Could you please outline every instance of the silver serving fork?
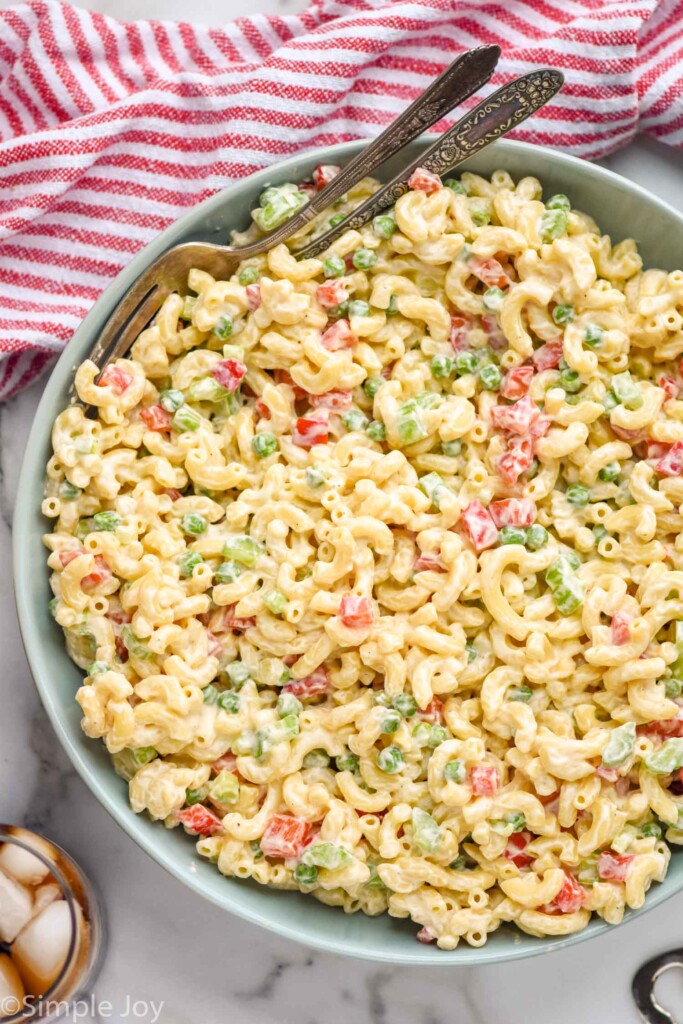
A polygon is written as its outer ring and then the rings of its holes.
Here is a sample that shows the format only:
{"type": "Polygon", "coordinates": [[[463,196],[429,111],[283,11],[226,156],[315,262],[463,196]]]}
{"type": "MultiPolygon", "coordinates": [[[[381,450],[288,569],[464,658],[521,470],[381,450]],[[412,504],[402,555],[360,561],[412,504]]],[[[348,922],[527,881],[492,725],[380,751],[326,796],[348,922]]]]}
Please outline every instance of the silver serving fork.
{"type": "Polygon", "coordinates": [[[398,152],[475,92],[490,79],[500,55],[500,47],[491,44],[468,51],[456,58],[413,103],[364,149],[323,189],[315,194],[304,207],[277,229],[250,245],[237,247],[200,242],[174,246],[155,261],[141,276],[115,309],[106,323],[90,356],[101,370],[111,361],[124,355],[159,310],[167,296],[185,287],[189,270],[196,267],[220,278],[229,277],[243,260],[260,254],[302,230],[310,220],[330,206],[354,185],[398,152]]]}

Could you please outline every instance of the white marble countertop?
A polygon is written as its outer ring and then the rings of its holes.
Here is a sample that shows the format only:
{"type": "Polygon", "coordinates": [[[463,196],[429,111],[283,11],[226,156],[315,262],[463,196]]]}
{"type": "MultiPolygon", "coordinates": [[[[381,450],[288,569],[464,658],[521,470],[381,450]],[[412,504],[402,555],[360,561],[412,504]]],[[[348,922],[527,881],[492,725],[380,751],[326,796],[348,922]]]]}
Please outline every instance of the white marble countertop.
{"type": "MultiPolygon", "coordinates": [[[[11,587],[11,517],[21,458],[42,386],[40,382],[0,408],[0,578],[6,581],[0,592],[0,648],[4,660],[0,683],[0,820],[36,826],[73,851],[102,889],[112,935],[106,962],[96,986],[97,997],[114,1004],[113,1021],[133,1020],[129,1001],[165,1002],[160,1024],[340,1024],[351,1017],[358,1024],[618,1024],[639,1020],[630,996],[630,979],[640,963],[659,952],[683,945],[683,894],[634,922],[593,941],[545,957],[482,968],[444,969],[393,968],[316,953],[246,924],[197,897],[153,863],[115,824],[70,767],[43,713],[20,642],[11,587]]],[[[683,157],[649,141],[638,140],[606,162],[611,168],[645,185],[678,207],[683,207],[683,157]]],[[[199,0],[193,0],[194,20],[218,22],[253,9],[293,10],[303,5],[297,0],[199,0]]],[[[183,17],[188,15],[185,0],[86,0],[85,6],[128,17],[183,17]]],[[[683,990],[672,980],[665,991],[669,1004],[683,1022],[683,990]]],[[[155,1024],[151,1007],[142,1024],[155,1024]]]]}

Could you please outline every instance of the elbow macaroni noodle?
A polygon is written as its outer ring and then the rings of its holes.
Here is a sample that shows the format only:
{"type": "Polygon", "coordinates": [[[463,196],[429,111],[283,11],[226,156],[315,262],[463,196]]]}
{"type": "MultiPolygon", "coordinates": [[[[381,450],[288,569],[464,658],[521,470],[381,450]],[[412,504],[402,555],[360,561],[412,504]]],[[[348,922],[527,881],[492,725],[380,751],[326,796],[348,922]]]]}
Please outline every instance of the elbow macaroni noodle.
{"type": "MultiPolygon", "coordinates": [[[[418,171],[411,190],[371,226],[341,235],[322,258],[297,262],[293,253],[306,235],[326,228],[323,215],[291,242],[245,264],[228,282],[192,270],[186,295],[172,295],[132,349],[97,381],[97,368],[87,360],[75,373],[78,397],[98,412],[95,420],[74,404],[55,420],[43,511],[55,524],[47,536],[55,619],[64,631],[69,654],[86,674],[77,695],[87,736],[104,741],[134,807],[171,827],[182,824],[223,874],[308,893],[346,911],[409,917],[421,927],[418,938],[452,950],[462,939],[477,947],[505,921],[533,935],[562,935],[584,928],[594,913],[614,924],[666,873],[671,843],[683,843],[683,453],[683,405],[677,361],[683,353],[683,271],[643,270],[634,242],[615,245],[561,195],[543,202],[540,182],[497,171],[489,181],[468,172],[445,185],[418,171]]],[[[262,227],[298,189],[267,189],[255,218],[262,227]]],[[[377,187],[366,179],[339,204],[344,214],[377,187]]],[[[259,236],[255,225],[237,243],[259,236]]]]}

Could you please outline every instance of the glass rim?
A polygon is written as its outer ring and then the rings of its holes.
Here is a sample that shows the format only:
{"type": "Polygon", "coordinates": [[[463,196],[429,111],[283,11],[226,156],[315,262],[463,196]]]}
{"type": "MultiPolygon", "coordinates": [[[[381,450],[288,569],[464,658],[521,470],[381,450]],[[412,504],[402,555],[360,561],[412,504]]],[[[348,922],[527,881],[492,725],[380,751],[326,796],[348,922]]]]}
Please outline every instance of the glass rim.
{"type": "MultiPolygon", "coordinates": [[[[29,842],[12,834],[11,829],[17,829],[37,837],[50,845],[62,856],[70,860],[69,855],[57,844],[35,830],[0,822],[0,845],[6,842],[13,843],[39,859],[45,865],[60,887],[68,906],[71,922],[71,936],[65,961],[57,977],[44,994],[34,998],[30,1006],[9,1016],[0,1017],[0,1024],[11,1024],[33,1018],[38,1020],[42,1016],[40,1009],[41,1003],[48,1000],[56,991],[75,963],[78,950],[78,921],[76,909],[77,903],[69,883],[62,870],[43,853],[31,846],[29,842]]],[[[6,944],[2,948],[11,957],[11,944],[6,944]]]]}

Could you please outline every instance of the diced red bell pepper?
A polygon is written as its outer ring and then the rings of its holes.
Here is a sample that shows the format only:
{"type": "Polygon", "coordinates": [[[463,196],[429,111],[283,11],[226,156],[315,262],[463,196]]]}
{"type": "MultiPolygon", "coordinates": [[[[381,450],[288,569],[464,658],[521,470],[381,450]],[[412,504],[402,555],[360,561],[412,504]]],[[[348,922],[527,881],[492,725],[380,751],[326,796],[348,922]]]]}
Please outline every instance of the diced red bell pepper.
{"type": "Polygon", "coordinates": [[[530,426],[529,431],[529,437],[534,440],[541,438],[547,434],[551,425],[550,417],[542,413],[541,413],[530,426]]]}
{"type": "Polygon", "coordinates": [[[327,444],[329,439],[328,424],[324,419],[315,417],[299,417],[292,433],[292,441],[297,446],[308,449],[320,444],[327,444]]]}
{"type": "Polygon", "coordinates": [[[611,627],[611,635],[612,643],[616,645],[622,645],[627,644],[630,640],[630,627],[631,617],[625,613],[621,612],[617,612],[612,616],[611,627]]]}
{"type": "Polygon", "coordinates": [[[307,397],[308,393],[294,381],[290,373],[284,369],[277,369],[275,372],[275,379],[277,384],[285,384],[293,388],[296,401],[307,397]]]}
{"type": "Polygon", "coordinates": [[[224,648],[223,640],[209,630],[207,630],[208,651],[208,655],[219,658],[223,654],[224,648]]]}
{"type": "Polygon", "coordinates": [[[499,351],[508,347],[508,341],[504,333],[496,315],[492,313],[482,315],[481,321],[483,329],[487,333],[489,346],[494,350],[499,351]]]}
{"type": "Polygon", "coordinates": [[[671,447],[665,456],[656,463],[655,468],[656,473],[661,476],[679,476],[683,471],[683,441],[677,441],[671,447]]]}
{"type": "Polygon", "coordinates": [[[534,838],[533,834],[526,830],[520,832],[514,833],[509,837],[506,848],[503,852],[503,856],[514,863],[518,868],[528,868],[535,858],[525,852],[529,844],[534,838]]]}
{"type": "Polygon", "coordinates": [[[507,399],[515,401],[523,397],[528,391],[535,372],[533,366],[527,365],[523,365],[511,369],[507,372],[503,380],[500,391],[501,395],[507,399]]]}
{"type": "Polygon", "coordinates": [[[494,426],[499,430],[520,435],[526,434],[534,421],[538,418],[540,411],[530,396],[527,394],[512,405],[496,405],[491,408],[491,418],[494,426]]]}
{"type": "Polygon", "coordinates": [[[650,460],[658,460],[664,457],[668,452],[671,446],[667,443],[657,442],[648,440],[642,443],[643,449],[639,456],[650,460]]]}
{"type": "Polygon", "coordinates": [[[324,408],[336,412],[340,412],[347,411],[351,406],[353,397],[351,391],[333,390],[320,395],[312,395],[310,399],[311,405],[316,408],[324,408]]]}
{"type": "Polygon", "coordinates": [[[571,874],[565,871],[565,882],[557,895],[551,903],[541,908],[542,912],[549,913],[573,913],[579,910],[585,902],[586,898],[586,891],[571,874]]]}
{"type": "Polygon", "coordinates": [[[408,185],[410,189],[424,192],[429,195],[435,193],[443,188],[443,184],[440,177],[427,169],[422,167],[418,167],[413,172],[408,180],[408,185]]]}
{"type": "Polygon", "coordinates": [[[597,775],[606,781],[611,783],[615,783],[619,777],[617,770],[613,768],[608,768],[602,765],[601,765],[596,768],[596,775],[597,775]]]}
{"type": "Polygon", "coordinates": [[[215,365],[211,370],[211,374],[217,382],[229,392],[234,393],[237,389],[246,373],[246,365],[239,360],[234,358],[228,358],[215,365]]]}
{"type": "Polygon", "coordinates": [[[325,309],[335,307],[346,301],[349,297],[349,292],[343,280],[339,279],[332,279],[317,287],[316,295],[319,305],[325,309]]]}
{"type": "Polygon", "coordinates": [[[218,775],[223,770],[234,772],[236,769],[237,758],[233,753],[227,752],[211,764],[211,771],[218,775]]]}
{"type": "Polygon", "coordinates": [[[488,509],[495,524],[499,529],[504,526],[528,527],[535,521],[537,510],[534,500],[530,498],[511,498],[491,502],[488,509]]]}
{"type": "Polygon", "coordinates": [[[533,447],[530,438],[513,438],[508,441],[508,449],[498,460],[497,467],[499,474],[504,482],[509,486],[513,486],[521,475],[529,469],[533,460],[533,447]]]}
{"type": "Polygon", "coordinates": [[[683,736],[683,708],[681,708],[676,716],[670,719],[652,721],[637,727],[637,734],[658,738],[665,737],[679,737],[683,736]]]}
{"type": "Polygon", "coordinates": [[[451,316],[450,344],[456,354],[469,348],[469,336],[473,326],[471,319],[463,315],[457,314],[451,316]]]}
{"type": "Polygon", "coordinates": [[[249,311],[253,312],[258,309],[261,303],[261,290],[259,284],[253,283],[246,286],[246,292],[247,304],[249,311]]]}
{"type": "Polygon", "coordinates": [[[429,570],[440,572],[445,570],[440,557],[438,554],[427,552],[422,552],[415,559],[413,565],[413,571],[418,572],[429,570]]]}
{"type": "Polygon", "coordinates": [[[109,364],[103,371],[97,382],[98,386],[109,386],[117,396],[121,396],[134,380],[133,374],[113,364],[109,364]]]}
{"type": "Polygon", "coordinates": [[[417,941],[423,944],[433,944],[436,940],[436,936],[430,929],[425,926],[418,931],[416,935],[417,941]]]}
{"type": "Polygon", "coordinates": [[[507,288],[512,282],[505,269],[499,260],[494,257],[483,259],[479,257],[471,256],[468,262],[468,266],[472,274],[485,284],[487,288],[496,287],[503,289],[507,288]]]}
{"type": "Polygon", "coordinates": [[[532,360],[538,372],[542,372],[549,369],[554,369],[558,367],[563,357],[563,344],[562,340],[548,342],[533,352],[532,356],[532,360]]]}
{"type": "Polygon", "coordinates": [[[330,325],[323,333],[321,337],[321,343],[328,351],[335,351],[350,348],[356,344],[358,340],[356,336],[352,331],[348,320],[341,318],[330,325]]]}
{"type": "Polygon", "coordinates": [[[372,626],[374,619],[374,613],[371,598],[354,595],[346,595],[341,600],[339,614],[342,622],[346,627],[354,629],[366,629],[372,626]]]}
{"type": "Polygon", "coordinates": [[[599,877],[605,881],[625,882],[631,862],[635,859],[634,855],[624,854],[620,854],[612,850],[606,850],[601,852],[598,858],[597,867],[599,877]]]}
{"type": "Polygon", "coordinates": [[[84,551],[80,549],[72,549],[59,552],[59,557],[62,567],[66,567],[68,565],[75,559],[84,554],[84,551]]]}
{"type": "Polygon", "coordinates": [[[271,817],[260,840],[261,849],[265,856],[275,858],[289,859],[299,857],[308,844],[311,832],[311,826],[309,822],[293,816],[281,814],[271,817]]]}
{"type": "Polygon", "coordinates": [[[312,176],[314,186],[319,191],[328,185],[339,173],[341,168],[337,165],[323,164],[318,164],[315,169],[312,176]]]}
{"type": "Polygon", "coordinates": [[[669,376],[662,376],[658,382],[659,387],[663,389],[665,393],[665,402],[678,397],[680,390],[680,384],[673,378],[669,376]]]}
{"type": "Polygon", "coordinates": [[[90,592],[98,586],[112,578],[112,573],[104,558],[100,555],[94,555],[95,566],[92,572],[83,577],[81,581],[81,587],[85,592],[90,592]]]}
{"type": "Polygon", "coordinates": [[[235,631],[244,631],[254,626],[256,622],[255,617],[243,618],[235,617],[235,605],[227,605],[225,609],[223,617],[223,624],[225,628],[235,631]]]}
{"type": "Polygon", "coordinates": [[[498,531],[490,514],[478,499],[474,499],[462,512],[462,521],[468,538],[476,551],[480,552],[496,544],[498,540],[498,531]]]}
{"type": "Polygon", "coordinates": [[[418,717],[422,720],[431,722],[439,725],[443,719],[443,702],[438,696],[433,696],[425,708],[418,712],[418,717]]]}
{"type": "Polygon", "coordinates": [[[154,431],[161,432],[171,430],[172,415],[159,404],[155,404],[140,410],[140,416],[148,429],[154,431]]]}
{"type": "Polygon", "coordinates": [[[267,404],[260,398],[255,399],[255,408],[257,412],[261,418],[269,420],[271,417],[271,412],[267,404]]]}
{"type": "Polygon", "coordinates": [[[222,821],[217,815],[202,804],[197,803],[178,811],[175,816],[188,832],[206,837],[214,836],[222,830],[222,821]]]}
{"type": "Polygon", "coordinates": [[[164,491],[165,494],[170,497],[173,502],[179,500],[181,496],[181,492],[174,488],[166,488],[164,491]]]}
{"type": "Polygon", "coordinates": [[[470,781],[473,795],[478,796],[493,796],[497,792],[499,784],[498,773],[496,767],[489,765],[475,765],[470,770],[470,781]]]}
{"type": "Polygon", "coordinates": [[[290,693],[300,699],[306,699],[327,692],[329,685],[329,679],[327,671],[324,666],[321,666],[308,676],[302,679],[296,680],[290,680],[283,688],[283,692],[290,693]]]}

